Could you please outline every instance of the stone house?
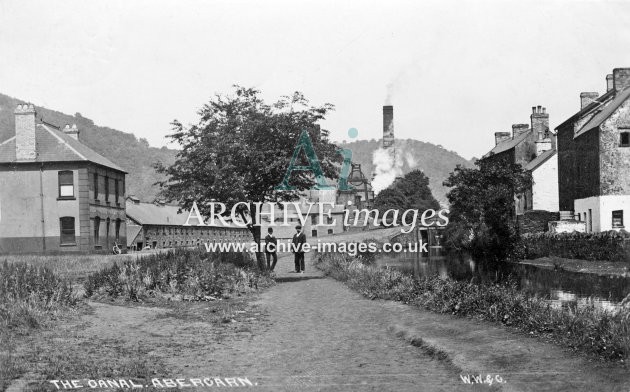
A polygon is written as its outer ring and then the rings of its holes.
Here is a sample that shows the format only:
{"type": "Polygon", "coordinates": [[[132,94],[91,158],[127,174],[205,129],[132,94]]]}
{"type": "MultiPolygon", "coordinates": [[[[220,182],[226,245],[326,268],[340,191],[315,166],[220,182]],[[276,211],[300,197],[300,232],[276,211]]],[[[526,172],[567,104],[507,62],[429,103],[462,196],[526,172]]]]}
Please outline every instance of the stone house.
{"type": "Polygon", "coordinates": [[[127,247],[132,250],[141,250],[147,246],[153,249],[200,246],[208,242],[248,242],[252,240],[252,236],[247,228],[231,225],[221,225],[219,221],[214,225],[197,226],[196,220],[190,221],[191,225],[185,226],[188,216],[187,212],[178,213],[179,207],[158,202],[150,203],[142,202],[134,196],[129,196],[126,201],[127,219],[127,247]]]}
{"type": "Polygon", "coordinates": [[[512,132],[495,132],[495,147],[481,158],[485,160],[520,164],[524,169],[530,171],[532,175],[532,187],[521,194],[515,195],[515,210],[518,215],[531,211],[537,211],[541,210],[555,212],[559,210],[558,195],[558,159],[556,149],[556,138],[549,128],[549,115],[543,106],[532,107],[532,113],[530,117],[530,124],[512,124],[512,132]]]}
{"type": "Polygon", "coordinates": [[[124,250],[126,231],[126,220],[124,199],[126,171],[80,142],[78,129],[67,125],[63,130],[36,118],[36,110],[32,104],[19,104],[15,110],[15,134],[10,130],[2,130],[11,137],[0,142],[0,243],[0,253],[55,253],[78,252],[110,252],[114,242],[118,242],[124,250]]]}
{"type": "Polygon", "coordinates": [[[606,92],[601,96],[596,92],[584,92],[580,94],[580,110],[557,127],[559,167],[559,195],[560,209],[586,223],[587,232],[595,232],[623,229],[630,213],[630,87],[630,68],[615,68],[612,74],[606,75],[606,92]]]}

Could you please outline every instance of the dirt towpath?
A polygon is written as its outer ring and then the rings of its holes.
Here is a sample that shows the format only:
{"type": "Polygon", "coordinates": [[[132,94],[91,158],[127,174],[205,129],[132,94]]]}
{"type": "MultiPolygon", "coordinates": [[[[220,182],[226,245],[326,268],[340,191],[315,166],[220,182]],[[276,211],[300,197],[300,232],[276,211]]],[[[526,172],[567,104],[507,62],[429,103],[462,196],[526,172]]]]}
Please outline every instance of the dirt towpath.
{"type": "Polygon", "coordinates": [[[325,277],[307,261],[307,273],[292,274],[292,259],[283,256],[277,266],[278,284],[262,294],[249,308],[223,328],[204,321],[203,306],[198,309],[199,317],[182,318],[170,317],[160,308],[126,307],[94,303],[95,313],[87,317],[91,326],[84,333],[126,340],[128,344],[154,347],[150,354],[161,358],[171,373],[170,378],[227,377],[246,377],[253,382],[258,390],[281,391],[621,391],[630,391],[630,379],[627,368],[588,362],[552,345],[484,323],[431,313],[390,301],[370,301],[335,280],[325,277]],[[493,384],[467,384],[460,376],[480,375],[484,381],[493,380],[493,384]]]}

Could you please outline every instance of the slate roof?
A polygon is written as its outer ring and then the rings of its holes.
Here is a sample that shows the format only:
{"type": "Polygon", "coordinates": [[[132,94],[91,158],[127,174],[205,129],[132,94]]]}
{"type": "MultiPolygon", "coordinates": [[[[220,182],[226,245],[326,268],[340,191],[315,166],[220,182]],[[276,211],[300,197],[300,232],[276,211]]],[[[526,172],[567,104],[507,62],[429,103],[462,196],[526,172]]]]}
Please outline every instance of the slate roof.
{"type": "Polygon", "coordinates": [[[580,118],[595,108],[601,105],[611,98],[614,94],[614,90],[611,90],[600,96],[590,104],[585,107],[566,120],[555,128],[557,130],[562,127],[568,124],[568,123],[572,123],[576,120],[580,118]]]}
{"type": "MultiPolygon", "coordinates": [[[[94,163],[120,171],[125,173],[125,170],[72,137],[59,130],[55,129],[44,124],[36,124],[36,149],[37,155],[34,162],[69,162],[86,161],[94,163]]],[[[15,136],[0,143],[0,163],[14,163],[18,162],[16,159],[15,136]]]]}
{"type": "Polygon", "coordinates": [[[535,158],[531,161],[527,163],[524,167],[525,170],[533,171],[534,170],[556,154],[558,152],[554,149],[552,149],[544,152],[535,158]]]}
{"type": "Polygon", "coordinates": [[[590,130],[598,127],[607,119],[612,115],[614,111],[626,101],[630,96],[630,88],[627,88],[617,93],[614,89],[607,92],[569,118],[555,128],[558,129],[568,124],[571,124],[588,115],[592,115],[592,117],[578,130],[574,133],[574,138],[579,136],[590,130]]]}
{"type": "MultiPolygon", "coordinates": [[[[151,203],[142,202],[136,203],[127,199],[126,206],[126,215],[135,221],[142,225],[174,225],[181,226],[185,224],[188,217],[188,211],[183,211],[178,213],[179,207],[170,205],[158,205],[151,203]]],[[[239,228],[237,225],[223,225],[217,218],[214,227],[239,228]]],[[[191,218],[191,225],[197,225],[197,220],[191,218]]]]}
{"type": "Polygon", "coordinates": [[[521,133],[515,137],[504,141],[498,144],[489,152],[481,158],[485,158],[493,154],[497,154],[511,149],[517,146],[521,142],[527,138],[528,134],[531,130],[527,130],[529,131],[521,133]]]}
{"type": "Polygon", "coordinates": [[[603,104],[599,104],[592,118],[587,122],[575,133],[574,138],[594,128],[598,127],[607,119],[612,115],[614,111],[626,101],[630,96],[630,88],[626,88],[618,93],[612,100],[603,104]]]}

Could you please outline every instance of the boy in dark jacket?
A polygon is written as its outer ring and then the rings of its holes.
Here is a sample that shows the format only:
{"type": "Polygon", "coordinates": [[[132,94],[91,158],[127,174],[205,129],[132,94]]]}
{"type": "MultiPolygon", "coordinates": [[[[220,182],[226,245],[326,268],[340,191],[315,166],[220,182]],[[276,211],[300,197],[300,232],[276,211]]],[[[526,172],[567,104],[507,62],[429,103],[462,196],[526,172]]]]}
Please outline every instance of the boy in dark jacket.
{"type": "Polygon", "coordinates": [[[273,234],[273,229],[268,227],[268,233],[265,239],[265,251],[267,266],[268,270],[273,271],[276,265],[277,261],[277,238],[273,234]],[[273,263],[271,263],[271,258],[273,258],[273,263]]]}
{"type": "Polygon", "coordinates": [[[306,242],[306,235],[302,232],[302,228],[299,224],[296,227],[296,234],[294,234],[292,241],[293,246],[293,250],[295,258],[295,269],[296,273],[304,273],[305,268],[304,263],[304,245],[306,242]]]}

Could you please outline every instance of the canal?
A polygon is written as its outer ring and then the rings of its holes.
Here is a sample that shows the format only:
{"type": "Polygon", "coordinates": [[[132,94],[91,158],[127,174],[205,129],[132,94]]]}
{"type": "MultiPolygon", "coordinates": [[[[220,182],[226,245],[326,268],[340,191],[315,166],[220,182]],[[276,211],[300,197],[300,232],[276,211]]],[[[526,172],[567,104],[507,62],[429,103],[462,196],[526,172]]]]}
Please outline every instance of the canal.
{"type": "Polygon", "coordinates": [[[384,268],[392,268],[412,275],[419,278],[437,275],[441,277],[462,281],[471,281],[475,283],[499,283],[513,280],[521,290],[529,294],[541,297],[550,301],[553,306],[585,306],[590,305],[609,310],[615,310],[619,307],[619,303],[630,293],[630,277],[616,276],[606,276],[562,270],[556,270],[529,265],[513,263],[506,263],[499,266],[488,266],[483,263],[476,261],[468,254],[460,254],[444,256],[422,256],[410,257],[404,254],[391,254],[377,259],[376,264],[384,268]]]}

